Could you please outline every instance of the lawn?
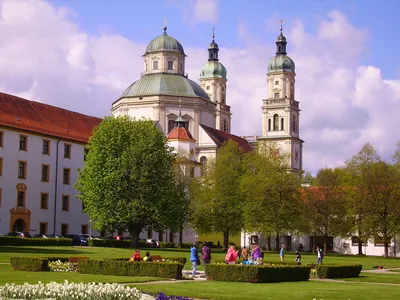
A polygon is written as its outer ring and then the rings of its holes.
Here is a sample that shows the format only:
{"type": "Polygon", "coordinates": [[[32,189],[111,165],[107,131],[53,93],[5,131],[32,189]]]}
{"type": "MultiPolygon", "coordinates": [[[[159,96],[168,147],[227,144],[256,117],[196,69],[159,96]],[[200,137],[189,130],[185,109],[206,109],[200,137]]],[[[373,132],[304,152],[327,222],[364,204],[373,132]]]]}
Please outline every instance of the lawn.
{"type": "Polygon", "coordinates": [[[0,265],[0,285],[4,285],[6,283],[11,283],[22,284],[26,282],[31,283],[36,283],[39,281],[46,283],[53,281],[60,282],[64,282],[64,280],[68,280],[70,282],[74,282],[81,283],[79,282],[118,283],[131,283],[164,280],[159,278],[149,277],[116,276],[102,275],[81,274],[77,273],[59,272],[39,272],[17,271],[13,270],[10,265],[6,265],[2,264],[4,265],[0,265]]]}
{"type": "Polygon", "coordinates": [[[249,299],[254,300],[277,299],[306,300],[319,299],[328,300],[367,300],[398,299],[400,292],[400,286],[381,285],[361,283],[341,283],[316,281],[302,282],[275,283],[257,284],[245,283],[211,282],[203,281],[205,282],[191,282],[175,284],[158,284],[142,285],[138,284],[134,286],[145,292],[156,292],[160,291],[169,294],[193,297],[199,299],[232,300],[238,300],[249,299]]]}
{"type": "Polygon", "coordinates": [[[360,276],[359,277],[351,278],[344,278],[343,280],[347,281],[358,282],[366,282],[385,283],[390,283],[399,284],[400,286],[400,274],[380,274],[372,273],[362,272],[360,276]]]}

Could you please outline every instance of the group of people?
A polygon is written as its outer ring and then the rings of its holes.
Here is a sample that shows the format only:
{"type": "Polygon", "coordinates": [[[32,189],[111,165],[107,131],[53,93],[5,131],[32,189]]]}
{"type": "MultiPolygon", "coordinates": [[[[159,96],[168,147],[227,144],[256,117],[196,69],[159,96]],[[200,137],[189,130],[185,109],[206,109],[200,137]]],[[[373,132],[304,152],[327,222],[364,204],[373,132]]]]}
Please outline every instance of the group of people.
{"type": "Polygon", "coordinates": [[[148,250],[143,258],[141,258],[140,254],[140,250],[138,249],[136,249],[134,253],[131,256],[129,260],[130,261],[149,261],[149,262],[153,260],[151,255],[149,251],[148,250]]]}
{"type": "MultiPolygon", "coordinates": [[[[192,276],[195,276],[197,269],[198,265],[200,265],[200,260],[198,252],[198,244],[196,241],[190,249],[190,260],[192,264],[192,276]]],[[[205,240],[202,244],[201,253],[201,258],[203,262],[204,265],[210,264],[211,260],[211,250],[206,241],[205,243],[205,240]]]]}

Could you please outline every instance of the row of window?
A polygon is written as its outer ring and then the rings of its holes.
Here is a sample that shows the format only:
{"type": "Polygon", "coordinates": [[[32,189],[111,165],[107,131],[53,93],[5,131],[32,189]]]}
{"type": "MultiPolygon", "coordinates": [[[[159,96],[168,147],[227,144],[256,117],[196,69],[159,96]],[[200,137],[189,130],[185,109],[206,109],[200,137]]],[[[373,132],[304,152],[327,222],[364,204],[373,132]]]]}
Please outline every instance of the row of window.
{"type": "MultiPolygon", "coordinates": [[[[44,235],[48,234],[48,222],[40,222],[39,229],[39,233],[44,235]]],[[[61,235],[64,236],[69,234],[69,224],[61,224],[61,235]]],[[[88,225],[86,224],[82,224],[81,227],[81,234],[88,234],[88,225]]]]}
{"type": "MultiPolygon", "coordinates": [[[[167,64],[167,70],[174,70],[174,66],[173,61],[168,61],[167,64]]],[[[157,61],[153,61],[153,70],[158,70],[159,68],[159,62],[157,61]]],[[[181,62],[180,67],[180,71],[182,71],[182,68],[183,66],[181,62]]]]}
{"type": "MultiPolygon", "coordinates": [[[[278,114],[275,114],[273,117],[273,124],[272,124],[271,123],[271,119],[268,119],[268,131],[275,131],[284,130],[284,118],[279,118],[278,114]],[[271,126],[272,125],[273,125],[273,127],[271,126]]],[[[292,118],[291,126],[291,130],[294,132],[298,132],[298,124],[296,115],[293,115],[292,118]]]]}
{"type": "MultiPolygon", "coordinates": [[[[27,162],[25,161],[18,161],[18,179],[26,179],[27,177],[27,162]]],[[[50,165],[44,165],[43,163],[41,171],[41,181],[44,182],[49,182],[50,172],[50,165]]],[[[69,185],[70,183],[71,168],[63,168],[63,176],[62,180],[63,184],[69,185]]],[[[0,177],[2,174],[2,164],[3,160],[4,159],[0,158],[0,177]]]]}

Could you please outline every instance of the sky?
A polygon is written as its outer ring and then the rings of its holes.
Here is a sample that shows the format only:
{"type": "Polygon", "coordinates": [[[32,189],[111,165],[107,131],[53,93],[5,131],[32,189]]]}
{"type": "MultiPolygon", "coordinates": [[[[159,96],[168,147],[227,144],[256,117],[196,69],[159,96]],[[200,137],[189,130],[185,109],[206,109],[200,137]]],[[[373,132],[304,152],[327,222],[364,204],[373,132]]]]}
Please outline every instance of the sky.
{"type": "Polygon", "coordinates": [[[400,1],[394,0],[291,0],[281,1],[259,0],[67,0],[0,0],[0,91],[87,114],[102,117],[110,114],[111,105],[131,83],[139,79],[143,68],[143,55],[147,44],[161,33],[166,18],[168,26],[168,33],[181,42],[188,56],[186,69],[190,79],[198,82],[200,68],[207,60],[213,25],[220,50],[220,61],[228,69],[227,102],[232,108],[232,134],[249,136],[261,134],[261,100],[267,98],[266,76],[268,62],[275,53],[275,40],[279,33],[280,19],[284,19],[283,32],[288,41],[288,55],[296,62],[296,98],[300,103],[300,137],[305,141],[303,149],[303,168],[314,174],[321,168],[341,166],[368,142],[372,144],[384,160],[390,162],[400,136],[400,41],[398,37],[400,1]]]}

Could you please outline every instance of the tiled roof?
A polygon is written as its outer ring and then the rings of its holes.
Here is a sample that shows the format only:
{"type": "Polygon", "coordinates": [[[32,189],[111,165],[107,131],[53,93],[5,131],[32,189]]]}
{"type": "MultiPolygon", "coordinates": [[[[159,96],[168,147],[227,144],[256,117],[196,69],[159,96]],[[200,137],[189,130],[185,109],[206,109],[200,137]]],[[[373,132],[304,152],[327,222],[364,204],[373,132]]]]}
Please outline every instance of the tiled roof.
{"type": "Polygon", "coordinates": [[[95,126],[99,125],[102,119],[74,112],[57,107],[33,101],[28,100],[4,93],[0,93],[0,126],[4,126],[32,132],[55,137],[85,143],[87,142],[95,126]]]}
{"type": "Polygon", "coordinates": [[[183,127],[174,127],[170,132],[168,136],[168,140],[182,140],[191,141],[195,142],[195,140],[192,136],[190,132],[188,131],[183,127]]]}
{"type": "Polygon", "coordinates": [[[225,142],[229,140],[235,141],[243,150],[245,152],[249,152],[253,151],[253,146],[245,139],[235,135],[227,133],[223,131],[203,125],[200,125],[209,135],[212,139],[217,145],[218,147],[221,146],[225,142]]]}

